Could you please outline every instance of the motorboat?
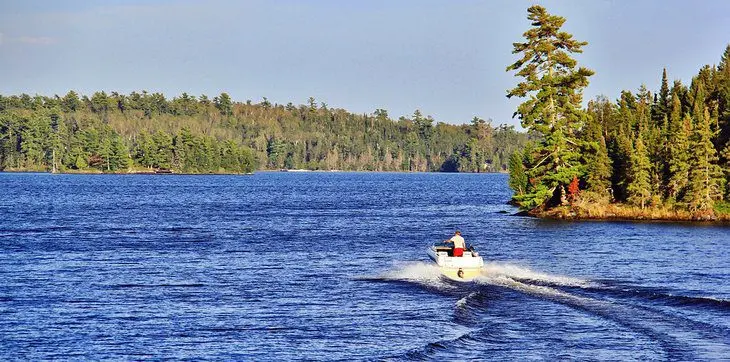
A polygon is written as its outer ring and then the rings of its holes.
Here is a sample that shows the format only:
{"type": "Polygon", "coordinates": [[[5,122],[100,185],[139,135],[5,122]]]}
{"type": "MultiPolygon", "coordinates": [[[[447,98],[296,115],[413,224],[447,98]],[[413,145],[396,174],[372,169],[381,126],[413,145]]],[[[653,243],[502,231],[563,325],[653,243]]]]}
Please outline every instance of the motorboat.
{"type": "Polygon", "coordinates": [[[439,267],[442,274],[451,280],[464,282],[473,280],[482,273],[482,269],[484,265],[484,261],[477,251],[472,247],[465,249],[462,256],[453,256],[453,244],[440,242],[433,245],[427,250],[427,254],[439,267]]]}

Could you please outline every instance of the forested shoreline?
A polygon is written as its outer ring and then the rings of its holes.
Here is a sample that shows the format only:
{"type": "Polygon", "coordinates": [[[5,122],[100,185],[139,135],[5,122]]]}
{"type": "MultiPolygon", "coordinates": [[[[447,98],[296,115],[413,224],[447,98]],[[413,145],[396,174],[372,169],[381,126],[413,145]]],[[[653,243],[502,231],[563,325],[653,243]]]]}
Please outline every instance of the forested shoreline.
{"type": "Polygon", "coordinates": [[[526,134],[504,125],[493,127],[490,122],[475,117],[470,124],[456,125],[438,122],[416,110],[411,117],[390,118],[386,110],[378,109],[372,114],[354,114],[342,109],[331,108],[310,98],[306,105],[273,104],[265,98],[259,103],[233,101],[226,92],[210,99],[207,95],[194,96],[184,93],[169,100],[162,93],[132,92],[128,95],[101,91],[88,96],[71,91],[62,96],[0,95],[0,170],[12,171],[91,172],[127,173],[132,172],[216,173],[247,173],[257,170],[298,169],[321,170],[382,171],[505,172],[510,155],[522,147],[528,138],[526,134]]]}
{"type": "Polygon", "coordinates": [[[587,43],[574,40],[571,34],[559,31],[565,18],[549,14],[541,6],[534,6],[527,10],[533,27],[524,34],[526,42],[514,44],[514,53],[523,56],[507,69],[525,79],[507,95],[528,98],[517,111],[524,127],[536,133],[540,139],[530,143],[522,152],[514,154],[510,164],[510,185],[515,192],[514,201],[533,215],[566,218],[608,218],[690,220],[730,220],[730,204],[724,201],[730,198],[730,57],[730,44],[721,55],[719,65],[703,65],[688,87],[676,79],[671,85],[665,68],[662,74],[659,92],[652,92],[643,85],[635,92],[624,90],[615,102],[601,96],[589,102],[587,108],[581,106],[582,91],[593,71],[578,65],[569,53],[580,53],[587,43]]]}

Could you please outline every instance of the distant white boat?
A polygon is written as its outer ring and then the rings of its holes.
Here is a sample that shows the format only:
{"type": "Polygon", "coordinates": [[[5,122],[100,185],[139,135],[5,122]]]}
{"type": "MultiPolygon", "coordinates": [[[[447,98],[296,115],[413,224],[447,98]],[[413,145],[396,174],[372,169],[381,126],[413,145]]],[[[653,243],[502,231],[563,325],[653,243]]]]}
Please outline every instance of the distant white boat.
{"type": "Polygon", "coordinates": [[[438,243],[433,245],[427,250],[427,254],[439,267],[442,274],[451,280],[465,282],[473,280],[481,274],[484,263],[483,259],[472,247],[463,251],[463,256],[453,256],[453,247],[445,243],[438,243]]]}
{"type": "Polygon", "coordinates": [[[282,169],[279,171],[284,172],[311,172],[311,170],[305,169],[282,169]]]}

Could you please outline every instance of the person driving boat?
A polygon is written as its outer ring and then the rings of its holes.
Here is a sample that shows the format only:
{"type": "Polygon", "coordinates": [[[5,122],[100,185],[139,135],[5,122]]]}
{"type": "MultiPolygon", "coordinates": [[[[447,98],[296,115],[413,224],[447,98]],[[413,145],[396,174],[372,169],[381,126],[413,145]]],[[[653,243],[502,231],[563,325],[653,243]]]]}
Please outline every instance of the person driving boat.
{"type": "Polygon", "coordinates": [[[452,238],[451,238],[447,241],[453,243],[454,247],[453,248],[453,254],[451,254],[455,257],[459,257],[463,256],[463,252],[465,248],[465,240],[461,235],[461,231],[457,230],[452,238]]]}

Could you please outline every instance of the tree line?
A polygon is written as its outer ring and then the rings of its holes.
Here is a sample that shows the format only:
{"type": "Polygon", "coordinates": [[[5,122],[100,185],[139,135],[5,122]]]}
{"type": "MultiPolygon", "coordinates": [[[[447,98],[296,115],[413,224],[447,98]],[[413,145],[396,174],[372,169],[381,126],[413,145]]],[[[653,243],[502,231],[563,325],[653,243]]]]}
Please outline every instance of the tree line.
{"type": "Polygon", "coordinates": [[[564,205],[577,197],[628,204],[640,207],[666,207],[697,212],[710,212],[718,202],[730,196],[728,185],[730,178],[730,44],[726,47],[718,65],[704,65],[688,86],[676,79],[671,85],[665,68],[663,72],[659,92],[652,92],[642,85],[636,92],[625,90],[615,102],[602,95],[589,102],[587,108],[581,107],[581,93],[593,71],[578,66],[570,53],[581,53],[581,47],[588,43],[575,41],[570,34],[560,31],[564,18],[549,14],[542,6],[533,6],[528,11],[528,18],[533,21],[533,28],[524,33],[525,43],[515,43],[514,53],[522,57],[507,69],[523,79],[507,96],[529,97],[517,110],[524,127],[535,132],[539,137],[538,141],[530,143],[510,160],[510,185],[515,192],[515,201],[527,209],[564,205]]]}
{"type": "Polygon", "coordinates": [[[416,110],[412,116],[392,120],[385,109],[377,109],[373,114],[356,114],[321,103],[310,97],[306,104],[273,104],[265,98],[259,103],[233,101],[226,92],[210,99],[207,95],[194,96],[187,93],[168,99],[162,93],[134,92],[127,94],[100,91],[88,96],[71,91],[63,96],[0,95],[0,170],[21,170],[75,172],[116,172],[166,170],[185,173],[244,173],[259,169],[295,169],[328,170],[486,172],[506,171],[509,157],[527,141],[527,135],[507,126],[493,127],[490,122],[475,117],[469,124],[454,125],[436,121],[416,110]]]}

